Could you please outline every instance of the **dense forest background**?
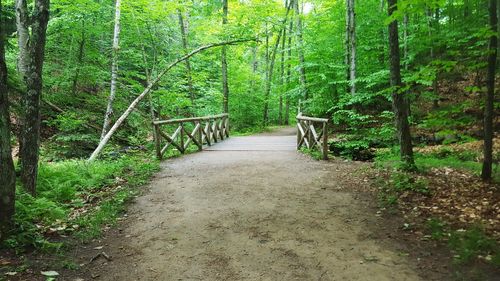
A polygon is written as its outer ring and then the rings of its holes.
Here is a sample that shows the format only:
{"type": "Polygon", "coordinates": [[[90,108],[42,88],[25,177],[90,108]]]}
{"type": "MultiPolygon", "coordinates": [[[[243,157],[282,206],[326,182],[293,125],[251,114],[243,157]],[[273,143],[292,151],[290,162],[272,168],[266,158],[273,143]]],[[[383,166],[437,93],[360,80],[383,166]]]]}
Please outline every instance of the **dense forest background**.
{"type": "MultiPolygon", "coordinates": [[[[43,67],[43,88],[40,103],[40,167],[36,193],[18,187],[14,237],[7,239],[6,245],[12,248],[34,245],[38,247],[55,247],[45,239],[47,233],[89,228],[85,235],[95,235],[109,214],[118,214],[122,202],[134,194],[130,189],[112,189],[117,187],[141,185],[157,169],[158,163],[152,158],[153,144],[152,120],[217,114],[227,111],[230,115],[232,131],[240,133],[256,132],[268,126],[293,124],[298,110],[309,116],[330,118],[333,135],[330,145],[333,154],[357,160],[372,160],[376,157],[385,163],[399,158],[398,127],[394,125],[393,94],[397,91],[408,100],[407,113],[415,152],[416,167],[443,166],[464,169],[478,178],[482,168],[485,112],[489,104],[493,146],[491,179],[499,180],[499,121],[498,79],[494,79],[498,73],[498,56],[492,70],[492,38],[498,37],[499,27],[492,24],[491,18],[500,8],[496,0],[413,0],[399,1],[389,17],[388,4],[386,0],[340,1],[325,0],[289,1],[262,0],[196,1],[159,0],[113,1],[109,0],[27,1],[28,11],[50,1],[50,19],[47,25],[43,67]],[[175,65],[152,89],[151,93],[138,104],[114,135],[96,163],[85,162],[98,145],[103,135],[103,124],[111,125],[169,64],[201,46],[232,41],[237,42],[204,50],[175,65]],[[391,86],[390,23],[399,39],[401,84],[391,86]],[[92,216],[85,216],[84,205],[94,205],[105,204],[92,216]]],[[[23,100],[27,89],[21,66],[23,52],[19,45],[15,3],[24,1],[1,0],[2,40],[4,44],[10,114],[12,155],[17,166],[27,106],[23,100]]],[[[33,12],[32,40],[45,39],[35,36],[38,13],[33,12]]],[[[497,224],[493,223],[487,232],[496,234],[497,224]]]]}

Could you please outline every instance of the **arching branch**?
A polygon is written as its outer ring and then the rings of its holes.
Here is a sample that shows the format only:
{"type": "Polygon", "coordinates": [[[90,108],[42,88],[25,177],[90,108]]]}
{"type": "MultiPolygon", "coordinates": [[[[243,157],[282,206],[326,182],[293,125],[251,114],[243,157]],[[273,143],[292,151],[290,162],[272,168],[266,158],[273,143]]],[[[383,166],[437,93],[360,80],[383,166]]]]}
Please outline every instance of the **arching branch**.
{"type": "Polygon", "coordinates": [[[88,161],[92,161],[96,159],[101,152],[112,136],[136,107],[143,98],[150,93],[154,86],[159,83],[164,75],[171,69],[178,64],[188,59],[198,53],[211,48],[228,45],[233,45],[246,42],[252,41],[256,41],[256,39],[239,39],[230,41],[214,43],[208,45],[202,46],[179,58],[169,64],[166,68],[161,71],[155,79],[151,81],[141,94],[131,103],[127,109],[118,119],[110,129],[106,135],[102,138],[99,144],[88,160],[88,161]]]}

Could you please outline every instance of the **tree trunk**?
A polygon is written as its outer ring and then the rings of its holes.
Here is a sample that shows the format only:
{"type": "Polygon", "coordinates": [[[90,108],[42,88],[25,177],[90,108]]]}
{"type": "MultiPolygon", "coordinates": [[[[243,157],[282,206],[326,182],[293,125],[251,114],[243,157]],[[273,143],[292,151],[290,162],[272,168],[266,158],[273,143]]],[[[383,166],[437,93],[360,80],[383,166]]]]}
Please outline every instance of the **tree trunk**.
{"type": "Polygon", "coordinates": [[[10,120],[8,94],[7,79],[7,68],[5,58],[5,18],[3,12],[2,1],[0,0],[0,168],[0,242],[4,239],[6,234],[12,225],[12,220],[15,210],[15,186],[16,178],[11,148],[10,120]]]}
{"type": "Polygon", "coordinates": [[[109,130],[113,113],[113,105],[116,94],[118,73],[118,57],[119,51],[120,29],[121,7],[121,0],[116,0],[115,7],[115,12],[114,31],[112,51],[112,60],[111,83],[110,93],[108,101],[106,112],[104,118],[103,128],[101,136],[101,141],[109,130]]]}
{"type": "Polygon", "coordinates": [[[268,105],[269,93],[268,88],[270,84],[270,79],[269,75],[270,71],[270,62],[269,41],[269,35],[268,24],[266,20],[265,26],[266,30],[265,47],[265,83],[264,104],[263,126],[266,126],[268,122],[268,105]]]}
{"type": "Polygon", "coordinates": [[[493,128],[494,110],[495,88],[496,63],[497,57],[498,37],[498,33],[494,32],[497,28],[498,20],[497,10],[498,0],[489,0],[489,9],[490,27],[493,32],[492,36],[490,37],[489,48],[488,63],[487,86],[487,91],[485,103],[484,118],[484,158],[481,176],[483,180],[488,181],[492,180],[493,150],[493,141],[494,133],[493,128]]]}
{"type": "Polygon", "coordinates": [[[303,95],[305,101],[309,98],[307,87],[307,82],[305,68],[304,44],[303,39],[303,26],[302,19],[299,7],[299,0],[291,0],[294,2],[294,6],[296,17],[296,25],[297,31],[296,29],[298,47],[299,63],[299,79],[301,87],[302,97],[303,95]]]}
{"type": "Polygon", "coordinates": [[[283,31],[282,41],[281,45],[281,49],[280,56],[281,54],[280,70],[280,84],[281,90],[279,94],[279,125],[283,125],[283,98],[284,92],[283,94],[284,84],[285,63],[285,56],[286,36],[286,28],[284,28],[283,31]]]}
{"type": "Polygon", "coordinates": [[[355,10],[355,0],[346,0],[346,17],[347,15],[346,24],[346,48],[347,52],[346,57],[346,65],[348,65],[348,71],[347,75],[349,82],[349,91],[353,96],[356,92],[356,86],[355,82],[356,76],[356,33],[355,10]]]}
{"type": "MultiPolygon", "coordinates": [[[[286,92],[287,92],[286,96],[285,121],[285,125],[289,125],[290,113],[290,98],[288,93],[289,87],[291,80],[291,68],[292,46],[292,42],[293,26],[293,22],[291,19],[289,26],[288,46],[287,59],[287,64],[286,85],[286,92]]],[[[295,0],[290,0],[293,1],[295,0]]]]}
{"type": "Polygon", "coordinates": [[[42,71],[44,58],[46,38],[46,31],[49,18],[49,12],[50,0],[36,0],[34,4],[33,16],[29,14],[26,0],[16,0],[16,20],[19,39],[19,46],[20,54],[19,69],[26,85],[26,93],[22,99],[24,115],[22,120],[21,145],[20,153],[21,163],[21,181],[28,192],[35,196],[36,192],[36,186],[38,171],[38,166],[40,138],[40,103],[43,85],[42,76],[42,71]],[[27,30],[31,29],[31,35],[27,30]]]}
{"type": "MultiPolygon", "coordinates": [[[[229,108],[228,104],[229,100],[229,95],[228,76],[227,55],[227,46],[223,46],[221,52],[222,74],[223,98],[223,109],[224,113],[228,113],[229,112],[229,108]]],[[[226,0],[222,0],[223,4],[223,25],[226,25],[228,22],[228,1],[226,0]]]]}
{"type": "MultiPolygon", "coordinates": [[[[393,92],[392,97],[393,109],[395,114],[397,131],[400,144],[400,148],[401,160],[406,164],[406,168],[410,169],[414,169],[414,162],[410,129],[408,118],[408,109],[409,105],[405,93],[401,91],[402,86],[399,43],[398,32],[398,23],[396,19],[390,23],[388,28],[389,32],[390,65],[390,81],[393,92]]],[[[397,0],[388,0],[388,12],[390,17],[397,10],[397,0]]]]}
{"type": "MultiPolygon", "coordinates": [[[[381,42],[383,42],[380,46],[380,51],[378,59],[381,66],[384,66],[385,64],[385,45],[387,41],[385,34],[385,27],[380,29],[380,34],[381,42]]],[[[380,14],[384,14],[385,0],[380,0],[380,4],[379,8],[380,14]]]]}
{"type": "MultiPolygon", "coordinates": [[[[188,51],[187,29],[182,12],[179,8],[178,10],[179,24],[180,26],[182,43],[185,55],[186,53],[187,55],[188,51]]],[[[191,71],[191,66],[190,61],[188,58],[185,62],[186,68],[186,75],[188,86],[188,90],[192,105],[194,105],[195,100],[195,96],[191,71]]]]}
{"type": "Polygon", "coordinates": [[[81,38],[79,44],[78,54],[77,59],[77,67],[76,69],[72,87],[72,94],[75,95],[77,91],[79,76],[81,69],[81,65],[83,61],[85,46],[86,39],[85,30],[85,20],[82,20],[82,25],[81,38]]]}

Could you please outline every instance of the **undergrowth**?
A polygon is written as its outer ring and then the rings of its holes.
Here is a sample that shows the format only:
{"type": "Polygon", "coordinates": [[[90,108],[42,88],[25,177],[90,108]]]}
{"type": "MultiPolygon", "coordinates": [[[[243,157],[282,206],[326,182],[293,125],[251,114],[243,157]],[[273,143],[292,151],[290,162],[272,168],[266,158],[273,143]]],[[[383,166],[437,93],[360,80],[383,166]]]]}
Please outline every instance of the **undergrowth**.
{"type": "Polygon", "coordinates": [[[118,216],[124,209],[125,203],[139,192],[137,187],[146,183],[154,172],[159,169],[159,163],[148,155],[138,153],[131,155],[127,155],[112,159],[89,162],[82,160],[69,160],[53,163],[41,163],[39,173],[38,195],[33,197],[18,187],[17,192],[15,226],[10,236],[3,242],[2,247],[10,248],[21,251],[31,248],[43,251],[51,251],[60,249],[63,245],[59,240],[60,235],[72,234],[76,237],[84,241],[99,235],[103,225],[112,225],[118,216]]]}

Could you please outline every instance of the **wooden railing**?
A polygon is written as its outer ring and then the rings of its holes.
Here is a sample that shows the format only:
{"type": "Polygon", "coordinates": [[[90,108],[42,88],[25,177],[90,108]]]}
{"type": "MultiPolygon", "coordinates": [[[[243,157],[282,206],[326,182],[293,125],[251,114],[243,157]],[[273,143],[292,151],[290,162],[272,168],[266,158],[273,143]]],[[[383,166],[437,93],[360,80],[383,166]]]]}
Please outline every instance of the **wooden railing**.
{"type": "Polygon", "coordinates": [[[316,118],[304,116],[300,112],[297,118],[297,151],[303,146],[307,147],[308,149],[312,149],[317,148],[322,154],[323,159],[326,160],[328,159],[328,126],[329,120],[322,118],[316,118]]]}
{"type": "Polygon", "coordinates": [[[171,147],[175,147],[180,153],[185,153],[191,143],[197,146],[200,152],[205,144],[209,146],[229,137],[229,114],[220,114],[220,115],[201,117],[179,119],[159,120],[153,122],[156,139],[156,153],[158,158],[162,160],[164,153],[171,147]],[[171,136],[162,128],[168,126],[172,127],[172,124],[176,128],[171,136]]]}

